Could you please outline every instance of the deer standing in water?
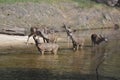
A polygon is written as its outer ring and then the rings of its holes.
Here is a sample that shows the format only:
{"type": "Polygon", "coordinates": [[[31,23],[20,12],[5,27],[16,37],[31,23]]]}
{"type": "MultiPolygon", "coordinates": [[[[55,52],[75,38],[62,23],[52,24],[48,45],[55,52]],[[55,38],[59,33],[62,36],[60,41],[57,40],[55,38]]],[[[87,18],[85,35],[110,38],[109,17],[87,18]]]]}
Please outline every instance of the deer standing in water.
{"type": "Polygon", "coordinates": [[[43,55],[45,51],[54,53],[56,55],[59,48],[59,45],[58,45],[54,43],[40,43],[40,40],[35,38],[34,37],[35,44],[39,52],[43,55]]]}
{"type": "Polygon", "coordinates": [[[40,31],[40,32],[43,38],[44,37],[46,39],[48,39],[48,43],[55,43],[57,40],[57,36],[55,32],[50,33],[52,32],[50,32],[47,34],[42,31],[40,31]]]}
{"type": "Polygon", "coordinates": [[[78,37],[75,36],[70,28],[67,28],[65,24],[63,27],[65,28],[67,34],[70,38],[72,41],[73,46],[73,50],[78,50],[80,46],[82,48],[84,45],[84,40],[85,42],[84,38],[78,37]]]}
{"type": "Polygon", "coordinates": [[[101,35],[98,36],[97,34],[92,34],[91,37],[92,44],[93,46],[98,45],[102,42],[105,41],[107,42],[109,40],[101,35]]]}

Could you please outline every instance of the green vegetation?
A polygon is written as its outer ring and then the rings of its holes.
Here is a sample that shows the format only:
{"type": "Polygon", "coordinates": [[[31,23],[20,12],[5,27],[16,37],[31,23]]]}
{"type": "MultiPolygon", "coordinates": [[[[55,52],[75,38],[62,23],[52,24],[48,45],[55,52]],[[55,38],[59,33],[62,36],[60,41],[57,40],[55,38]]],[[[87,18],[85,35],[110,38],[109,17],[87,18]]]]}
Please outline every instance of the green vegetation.
{"type": "MultiPolygon", "coordinates": [[[[95,6],[95,7],[98,5],[99,7],[98,3],[97,5],[96,4],[94,1],[88,0],[0,0],[0,3],[5,3],[9,4],[20,3],[18,2],[22,3],[29,2],[38,3],[42,3],[43,2],[53,4],[54,3],[67,2],[72,2],[76,3],[82,8],[90,8],[95,6]]],[[[103,6],[103,5],[102,4],[102,6],[103,6]]]]}
{"type": "Polygon", "coordinates": [[[93,1],[89,0],[0,0],[0,3],[5,3],[10,4],[17,3],[21,2],[20,3],[30,2],[39,3],[43,2],[53,4],[53,3],[66,2],[75,2],[82,8],[90,8],[97,5],[94,4],[97,4],[93,1]]]}
{"type": "Polygon", "coordinates": [[[95,4],[96,3],[90,0],[72,0],[78,3],[80,7],[84,8],[87,7],[89,8],[94,6],[95,4]]]}
{"type": "Polygon", "coordinates": [[[0,3],[10,3],[23,2],[46,2],[50,3],[57,2],[66,1],[70,1],[68,0],[0,0],[0,3]]]}

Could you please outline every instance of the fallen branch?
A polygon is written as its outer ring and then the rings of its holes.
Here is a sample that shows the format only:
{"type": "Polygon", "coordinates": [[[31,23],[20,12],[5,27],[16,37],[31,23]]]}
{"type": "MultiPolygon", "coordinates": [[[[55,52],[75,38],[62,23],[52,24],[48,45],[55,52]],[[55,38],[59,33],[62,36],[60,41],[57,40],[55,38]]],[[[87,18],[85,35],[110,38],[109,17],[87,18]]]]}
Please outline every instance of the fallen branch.
{"type": "Polygon", "coordinates": [[[14,27],[12,28],[4,28],[0,29],[0,34],[15,35],[24,36],[26,35],[26,31],[25,28],[22,28],[14,27]]]}

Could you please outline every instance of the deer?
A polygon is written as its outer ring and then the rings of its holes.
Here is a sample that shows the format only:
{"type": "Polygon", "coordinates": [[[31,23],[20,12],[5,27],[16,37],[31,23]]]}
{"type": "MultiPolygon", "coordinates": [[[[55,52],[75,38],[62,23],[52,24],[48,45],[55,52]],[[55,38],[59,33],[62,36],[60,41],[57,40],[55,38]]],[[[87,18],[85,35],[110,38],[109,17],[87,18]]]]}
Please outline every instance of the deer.
{"type": "Polygon", "coordinates": [[[107,38],[101,35],[98,36],[97,34],[91,34],[91,38],[92,44],[93,46],[98,45],[102,42],[104,41],[107,42],[109,40],[107,38]]]}
{"type": "Polygon", "coordinates": [[[73,50],[75,50],[75,51],[79,49],[80,47],[82,49],[84,45],[85,40],[83,39],[85,38],[75,36],[70,28],[66,27],[65,23],[64,26],[62,27],[64,27],[67,34],[70,38],[72,41],[73,46],[73,50]]]}
{"type": "Polygon", "coordinates": [[[33,37],[33,39],[38,36],[42,37],[44,42],[45,44],[45,42],[49,43],[50,42],[55,43],[57,40],[57,35],[56,37],[55,33],[50,33],[50,29],[49,31],[44,25],[44,29],[40,29],[36,27],[31,27],[30,30],[30,34],[28,35],[27,44],[28,44],[29,39],[32,35],[33,37]]]}
{"type": "Polygon", "coordinates": [[[54,53],[54,55],[56,55],[58,51],[59,47],[59,45],[55,43],[40,43],[40,40],[36,38],[34,38],[35,44],[39,52],[43,55],[44,55],[45,51],[54,53]]]}
{"type": "Polygon", "coordinates": [[[27,44],[28,44],[29,39],[32,35],[34,40],[36,36],[38,36],[42,37],[44,42],[48,42],[49,40],[44,37],[41,33],[41,29],[40,29],[36,27],[31,27],[30,30],[30,34],[28,35],[27,44]]]}
{"type": "Polygon", "coordinates": [[[57,39],[57,36],[55,32],[51,32],[53,33],[49,32],[51,33],[47,34],[42,31],[40,31],[40,32],[43,38],[44,36],[45,39],[49,39],[46,41],[49,43],[56,43],[57,39]]]}

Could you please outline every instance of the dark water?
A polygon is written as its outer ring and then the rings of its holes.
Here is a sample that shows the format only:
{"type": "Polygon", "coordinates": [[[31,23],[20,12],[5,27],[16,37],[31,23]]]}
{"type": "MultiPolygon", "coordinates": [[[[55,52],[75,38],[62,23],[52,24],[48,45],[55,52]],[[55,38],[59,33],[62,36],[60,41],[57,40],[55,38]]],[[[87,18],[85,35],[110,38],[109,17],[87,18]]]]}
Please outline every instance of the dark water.
{"type": "MultiPolygon", "coordinates": [[[[100,65],[98,69],[99,76],[99,80],[120,80],[120,43],[119,39],[114,37],[106,43],[103,42],[103,43],[98,46],[94,47],[88,46],[88,45],[86,46],[82,49],[76,52],[73,51],[70,46],[67,46],[59,50],[57,55],[55,55],[48,53],[44,55],[42,55],[34,53],[20,53],[16,52],[19,54],[12,53],[14,54],[1,54],[0,57],[0,80],[97,80],[96,77],[96,67],[97,67],[99,63],[100,65]]],[[[67,43],[61,43],[59,44],[66,45],[67,45],[67,43]]]]}

